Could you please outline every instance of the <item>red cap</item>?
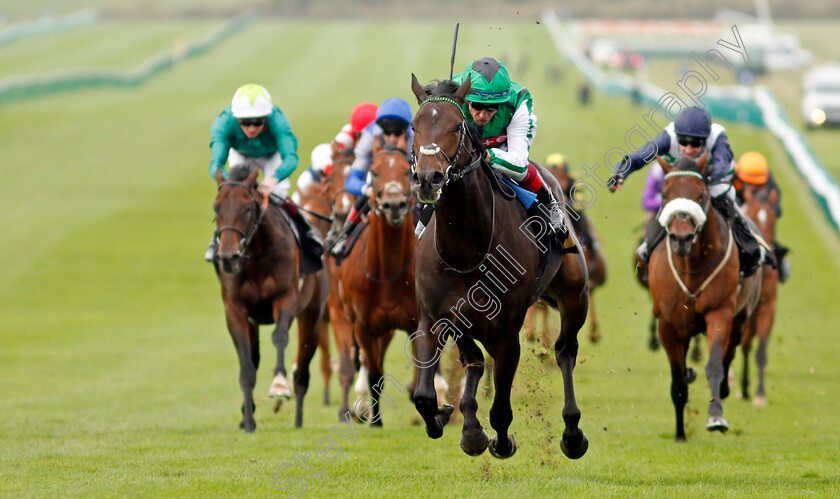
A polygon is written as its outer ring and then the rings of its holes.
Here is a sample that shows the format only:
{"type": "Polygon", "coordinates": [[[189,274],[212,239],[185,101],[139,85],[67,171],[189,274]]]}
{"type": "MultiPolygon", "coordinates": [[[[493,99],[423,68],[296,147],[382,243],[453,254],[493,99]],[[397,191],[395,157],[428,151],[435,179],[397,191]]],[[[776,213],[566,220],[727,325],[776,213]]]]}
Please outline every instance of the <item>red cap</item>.
{"type": "Polygon", "coordinates": [[[368,125],[373,122],[376,116],[377,108],[375,104],[368,102],[363,102],[354,107],[351,113],[350,122],[351,128],[354,133],[360,133],[368,125]]]}

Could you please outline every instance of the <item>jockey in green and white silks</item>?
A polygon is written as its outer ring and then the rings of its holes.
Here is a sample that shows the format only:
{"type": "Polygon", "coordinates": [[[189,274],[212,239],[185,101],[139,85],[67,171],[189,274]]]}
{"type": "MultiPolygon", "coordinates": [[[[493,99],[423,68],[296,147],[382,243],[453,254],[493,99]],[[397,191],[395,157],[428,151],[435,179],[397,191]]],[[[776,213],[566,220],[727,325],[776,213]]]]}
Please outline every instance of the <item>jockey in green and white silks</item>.
{"type": "Polygon", "coordinates": [[[489,165],[525,189],[536,194],[539,203],[544,208],[535,212],[547,220],[553,233],[565,233],[561,208],[536,168],[529,160],[529,154],[537,129],[537,118],[533,111],[533,100],[527,88],[511,80],[504,64],[490,57],[485,57],[471,62],[463,71],[452,79],[460,85],[469,78],[472,85],[463,108],[468,124],[478,130],[486,151],[486,159],[489,165]]]}

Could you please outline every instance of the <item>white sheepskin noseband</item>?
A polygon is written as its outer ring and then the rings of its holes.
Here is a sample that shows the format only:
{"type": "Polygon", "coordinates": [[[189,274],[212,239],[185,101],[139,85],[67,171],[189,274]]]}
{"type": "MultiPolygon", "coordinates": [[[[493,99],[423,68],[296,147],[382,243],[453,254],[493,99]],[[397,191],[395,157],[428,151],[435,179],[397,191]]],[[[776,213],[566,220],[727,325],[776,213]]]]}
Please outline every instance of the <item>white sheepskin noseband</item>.
{"type": "Polygon", "coordinates": [[[690,199],[684,198],[675,198],[667,203],[659,216],[658,221],[662,226],[667,228],[670,224],[674,217],[680,214],[684,214],[690,217],[698,229],[704,225],[706,220],[706,216],[705,211],[700,204],[690,199]]]}

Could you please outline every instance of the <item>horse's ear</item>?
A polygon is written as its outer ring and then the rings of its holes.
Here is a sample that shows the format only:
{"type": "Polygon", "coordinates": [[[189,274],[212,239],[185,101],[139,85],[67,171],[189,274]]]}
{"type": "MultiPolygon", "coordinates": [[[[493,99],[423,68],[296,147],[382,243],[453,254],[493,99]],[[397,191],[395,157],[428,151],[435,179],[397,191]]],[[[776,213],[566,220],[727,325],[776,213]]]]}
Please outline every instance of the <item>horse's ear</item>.
{"type": "Polygon", "coordinates": [[[412,72],[412,76],[411,87],[413,92],[417,98],[419,104],[421,104],[430,97],[430,96],[419,82],[415,75],[412,72]]]}
{"type": "Polygon", "coordinates": [[[656,158],[663,170],[666,174],[671,172],[674,169],[672,165],[666,160],[660,156],[656,154],[656,158]]]}
{"type": "Polygon", "coordinates": [[[708,155],[708,151],[705,151],[699,158],[696,163],[697,166],[700,171],[701,174],[705,175],[705,169],[707,165],[708,155]]]}
{"type": "Polygon", "coordinates": [[[777,203],[778,199],[778,191],[775,189],[771,189],[769,194],[768,197],[768,202],[770,205],[774,205],[777,203]]]}
{"type": "Polygon", "coordinates": [[[468,75],[466,79],[463,82],[458,88],[455,93],[455,98],[461,102],[464,102],[467,95],[471,89],[471,75],[468,75]]]}
{"type": "Polygon", "coordinates": [[[250,173],[244,183],[247,185],[252,185],[256,183],[256,181],[257,177],[260,172],[259,168],[255,167],[250,173]]]}
{"type": "Polygon", "coordinates": [[[221,167],[217,167],[215,174],[215,179],[217,182],[217,184],[220,184],[225,181],[225,179],[223,171],[221,167]]]}
{"type": "Polygon", "coordinates": [[[332,150],[333,159],[338,152],[340,152],[341,148],[338,142],[334,140],[330,143],[331,152],[332,150]]]}

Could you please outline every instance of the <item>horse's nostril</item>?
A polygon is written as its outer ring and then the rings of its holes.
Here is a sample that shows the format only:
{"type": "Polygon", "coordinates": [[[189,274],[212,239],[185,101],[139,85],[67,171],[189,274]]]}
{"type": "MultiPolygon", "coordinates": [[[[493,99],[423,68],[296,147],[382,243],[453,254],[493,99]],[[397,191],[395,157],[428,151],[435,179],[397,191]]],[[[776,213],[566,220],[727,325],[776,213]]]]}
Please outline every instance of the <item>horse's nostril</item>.
{"type": "Polygon", "coordinates": [[[444,179],[444,175],[442,172],[436,171],[435,171],[432,176],[431,181],[432,185],[438,185],[443,183],[444,179]]]}
{"type": "Polygon", "coordinates": [[[399,209],[402,210],[406,209],[407,207],[407,202],[403,201],[401,201],[398,206],[399,209]]]}
{"type": "Polygon", "coordinates": [[[416,171],[410,175],[410,182],[413,184],[419,184],[419,177],[416,171]]]}

